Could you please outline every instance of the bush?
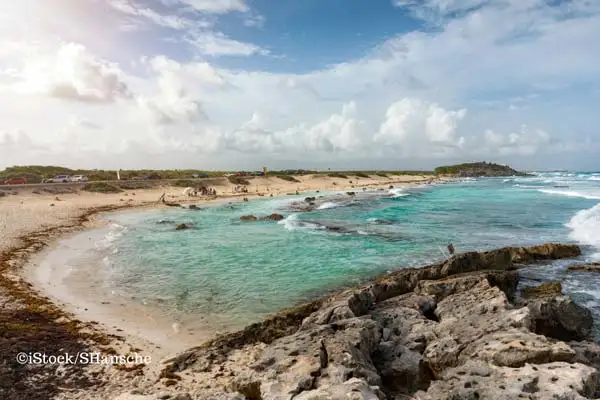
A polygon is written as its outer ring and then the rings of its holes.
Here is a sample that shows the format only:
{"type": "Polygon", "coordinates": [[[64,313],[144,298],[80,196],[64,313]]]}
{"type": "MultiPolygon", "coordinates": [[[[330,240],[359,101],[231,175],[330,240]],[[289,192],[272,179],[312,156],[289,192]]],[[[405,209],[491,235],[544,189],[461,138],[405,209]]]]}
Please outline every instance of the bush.
{"type": "Polygon", "coordinates": [[[197,182],[191,180],[185,179],[179,179],[181,180],[174,181],[172,184],[172,186],[179,187],[192,187],[196,186],[197,182]]]}
{"type": "Polygon", "coordinates": [[[299,182],[297,183],[301,182],[293,176],[289,175],[278,175],[277,177],[280,179],[291,182],[299,182]]]}
{"type": "Polygon", "coordinates": [[[340,173],[329,173],[327,176],[334,178],[347,179],[348,179],[348,176],[345,175],[340,173]]]}
{"type": "Polygon", "coordinates": [[[229,182],[236,185],[250,185],[250,182],[242,177],[236,176],[232,176],[228,177],[229,182]]]}
{"type": "Polygon", "coordinates": [[[133,190],[148,189],[156,186],[158,184],[151,182],[127,181],[121,181],[123,182],[119,182],[116,186],[119,188],[127,190],[133,190]]]}
{"type": "Polygon", "coordinates": [[[388,175],[384,173],[379,173],[379,172],[375,174],[375,175],[386,178],[390,178],[389,177],[388,175]]]}
{"type": "Polygon", "coordinates": [[[367,174],[362,172],[357,172],[356,171],[355,176],[362,178],[369,178],[371,177],[367,174]]]}
{"type": "Polygon", "coordinates": [[[96,182],[94,183],[86,184],[83,189],[85,191],[97,193],[102,193],[106,194],[115,193],[119,193],[123,192],[123,190],[113,185],[106,183],[100,182],[96,182]]]}

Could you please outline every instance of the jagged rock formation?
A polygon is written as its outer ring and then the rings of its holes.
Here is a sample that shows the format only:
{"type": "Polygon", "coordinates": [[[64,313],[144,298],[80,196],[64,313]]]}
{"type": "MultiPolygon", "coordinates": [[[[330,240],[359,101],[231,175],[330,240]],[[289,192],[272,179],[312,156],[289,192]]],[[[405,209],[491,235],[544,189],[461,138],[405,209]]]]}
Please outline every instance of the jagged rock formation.
{"type": "MultiPolygon", "coordinates": [[[[481,253],[468,253],[455,256],[444,262],[423,268],[400,270],[383,276],[363,286],[283,312],[272,318],[183,353],[169,362],[161,377],[175,382],[172,390],[189,393],[192,399],[222,399],[237,400],[404,399],[403,395],[411,395],[423,400],[502,399],[585,399],[600,395],[600,377],[596,368],[600,363],[600,347],[590,342],[591,314],[558,291],[538,291],[541,295],[522,298],[517,291],[519,263],[579,255],[578,246],[550,244],[525,248],[507,248],[481,253]]],[[[157,387],[148,387],[144,392],[153,393],[157,387]]]]}

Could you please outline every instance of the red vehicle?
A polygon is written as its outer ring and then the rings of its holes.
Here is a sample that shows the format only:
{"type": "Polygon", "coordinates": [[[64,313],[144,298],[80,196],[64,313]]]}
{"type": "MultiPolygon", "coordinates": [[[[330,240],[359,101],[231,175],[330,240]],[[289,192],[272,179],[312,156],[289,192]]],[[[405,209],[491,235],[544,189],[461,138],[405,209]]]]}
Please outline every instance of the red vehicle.
{"type": "Polygon", "coordinates": [[[25,178],[13,178],[5,181],[4,182],[5,185],[11,185],[26,184],[27,182],[25,178]]]}

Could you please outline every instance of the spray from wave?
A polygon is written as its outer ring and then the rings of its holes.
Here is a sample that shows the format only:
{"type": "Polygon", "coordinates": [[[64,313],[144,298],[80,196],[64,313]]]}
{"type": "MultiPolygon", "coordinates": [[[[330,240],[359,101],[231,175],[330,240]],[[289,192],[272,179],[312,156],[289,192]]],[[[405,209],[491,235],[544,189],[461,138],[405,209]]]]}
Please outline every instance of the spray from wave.
{"type": "Polygon", "coordinates": [[[583,244],[590,245],[596,248],[599,252],[594,255],[597,259],[600,255],[600,203],[589,209],[582,210],[575,214],[571,220],[565,225],[572,230],[569,236],[573,239],[583,244]]]}
{"type": "Polygon", "coordinates": [[[391,194],[395,198],[408,196],[409,194],[404,191],[404,188],[396,188],[394,189],[390,189],[388,193],[391,194]]]}
{"type": "Polygon", "coordinates": [[[577,197],[594,200],[600,200],[600,195],[589,193],[585,193],[574,191],[557,190],[551,189],[538,189],[539,192],[554,195],[559,195],[571,197],[577,197]]]}
{"type": "Polygon", "coordinates": [[[332,202],[326,202],[322,204],[316,209],[320,210],[329,209],[339,207],[341,206],[341,204],[332,202]]]}
{"type": "Polygon", "coordinates": [[[298,218],[298,214],[292,214],[284,219],[278,222],[278,224],[283,225],[285,229],[290,231],[301,230],[313,231],[320,230],[324,229],[324,227],[320,225],[314,223],[302,221],[298,218]]]}

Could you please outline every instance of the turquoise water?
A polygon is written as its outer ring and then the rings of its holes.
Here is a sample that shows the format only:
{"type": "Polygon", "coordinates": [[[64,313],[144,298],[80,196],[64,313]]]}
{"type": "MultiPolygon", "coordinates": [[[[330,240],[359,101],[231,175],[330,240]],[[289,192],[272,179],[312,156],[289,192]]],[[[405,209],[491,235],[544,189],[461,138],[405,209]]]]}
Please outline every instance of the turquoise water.
{"type": "MultiPolygon", "coordinates": [[[[106,238],[107,245],[99,247],[105,262],[102,267],[105,285],[123,296],[135,297],[175,315],[202,314],[226,328],[236,328],[317,294],[363,280],[389,270],[432,263],[446,257],[445,248],[450,240],[458,252],[489,249],[509,245],[534,244],[549,241],[575,242],[585,245],[584,259],[597,259],[600,249],[600,174],[548,173],[525,178],[481,179],[403,189],[359,191],[354,197],[343,193],[314,193],[207,207],[201,210],[180,210],[148,211],[110,215],[111,229],[106,238]],[[280,213],[287,218],[279,222],[241,222],[238,217],[249,214],[264,216],[274,212],[280,213]],[[313,211],[304,211],[304,196],[319,196],[313,211]],[[173,230],[178,223],[190,223],[194,229],[182,231],[173,230]]],[[[596,291],[597,275],[570,274],[565,286],[589,304],[600,298],[600,291],[596,291]]],[[[532,276],[552,277],[557,274],[564,278],[564,264],[555,264],[527,271],[532,276]]]]}

